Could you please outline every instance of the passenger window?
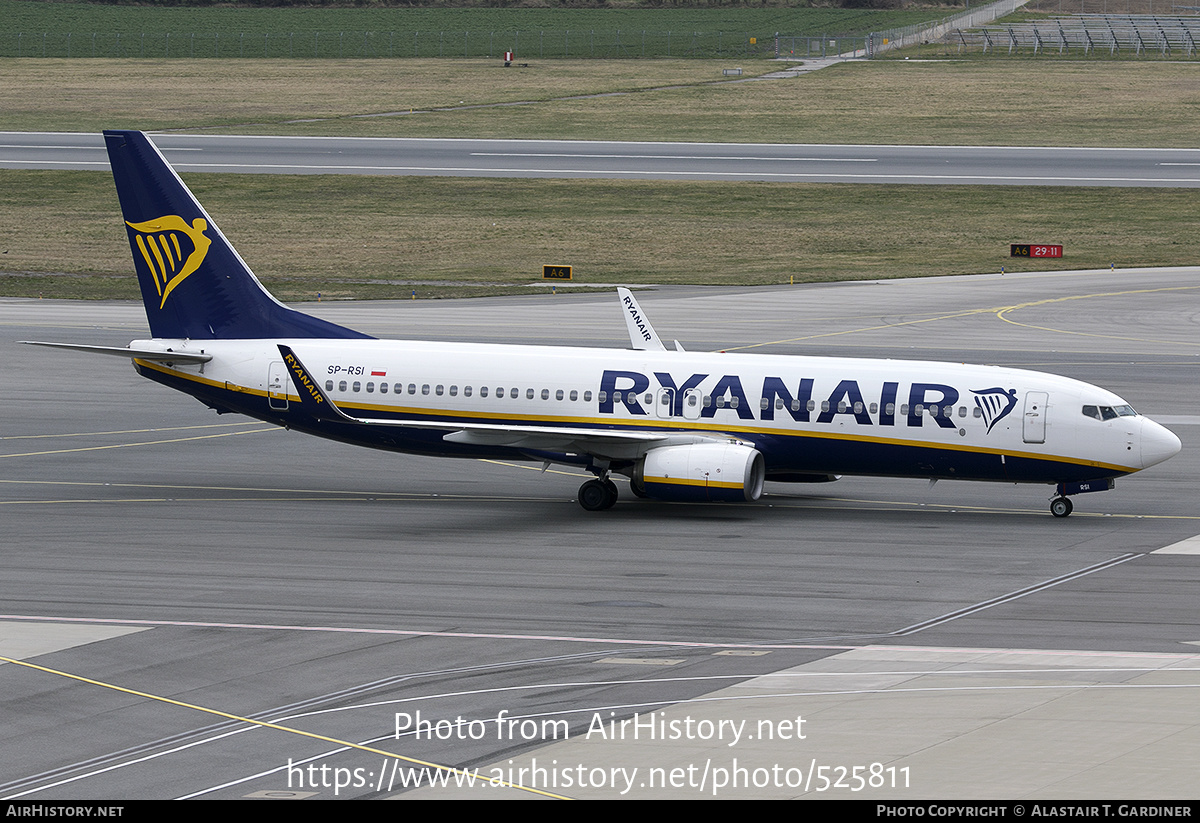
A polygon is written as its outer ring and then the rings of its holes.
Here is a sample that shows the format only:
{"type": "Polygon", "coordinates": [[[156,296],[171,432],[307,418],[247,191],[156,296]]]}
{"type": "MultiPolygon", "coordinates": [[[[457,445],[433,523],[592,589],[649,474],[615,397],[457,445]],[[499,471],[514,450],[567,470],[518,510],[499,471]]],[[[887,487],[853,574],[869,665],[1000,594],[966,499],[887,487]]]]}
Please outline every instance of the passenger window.
{"type": "Polygon", "coordinates": [[[444,393],[444,387],[441,383],[435,386],[435,394],[438,396],[442,396],[444,393]]]}
{"type": "Polygon", "coordinates": [[[423,384],[421,388],[421,393],[426,396],[430,394],[430,384],[423,384]]]}
{"type": "Polygon", "coordinates": [[[352,391],[356,393],[361,390],[361,384],[359,381],[355,381],[352,385],[352,391]]]}
{"type": "Polygon", "coordinates": [[[338,385],[338,392],[345,392],[347,389],[347,381],[340,381],[338,385]]]}
{"type": "Polygon", "coordinates": [[[449,388],[449,395],[452,397],[457,396],[458,391],[458,387],[455,385],[451,385],[449,388]]]}
{"type": "MultiPolygon", "coordinates": [[[[591,402],[592,393],[589,390],[584,392],[583,398],[585,402],[591,402]]],[[[602,398],[600,402],[603,402],[602,398]]],[[[603,392],[600,393],[603,394],[603,392]]]]}
{"type": "Polygon", "coordinates": [[[830,405],[828,400],[821,402],[821,412],[828,412],[830,409],[830,405]]]}
{"type": "Polygon", "coordinates": [[[482,386],[480,390],[480,396],[483,398],[487,398],[489,393],[488,387],[482,386]]]}
{"type": "Polygon", "coordinates": [[[541,400],[549,400],[549,389],[541,389],[541,400]]]}
{"type": "MultiPolygon", "coordinates": [[[[807,411],[811,412],[815,411],[816,407],[815,401],[809,400],[807,403],[807,411]]],[[[827,410],[828,404],[826,400],[823,404],[823,410],[827,410]]]]}
{"type": "Polygon", "coordinates": [[[408,395],[415,395],[417,390],[416,384],[408,384],[408,395]]]}
{"type": "Polygon", "coordinates": [[[526,398],[532,400],[535,396],[535,389],[529,388],[526,392],[526,398]]]}
{"type": "Polygon", "coordinates": [[[325,384],[325,391],[333,391],[334,385],[333,380],[327,380],[325,384]]]}
{"type": "Polygon", "coordinates": [[[374,385],[373,381],[366,383],[366,389],[367,393],[374,393],[374,385]]]}
{"type": "Polygon", "coordinates": [[[379,387],[381,395],[388,393],[388,384],[382,382],[379,387]]]}
{"type": "Polygon", "coordinates": [[[729,402],[730,408],[737,409],[739,405],[739,398],[735,397],[731,397],[729,402]]]}
{"type": "Polygon", "coordinates": [[[569,400],[573,402],[578,400],[578,390],[571,390],[569,396],[569,400]]]}
{"type": "MultiPolygon", "coordinates": [[[[519,389],[515,387],[510,389],[510,399],[518,399],[519,395],[519,389]]],[[[529,391],[532,392],[532,390],[529,391]]]]}
{"type": "Polygon", "coordinates": [[[598,398],[598,402],[602,404],[606,402],[607,398],[607,393],[604,391],[600,391],[597,396],[598,398]]]}
{"type": "Polygon", "coordinates": [[[472,387],[468,385],[464,387],[463,392],[464,397],[472,397],[472,387]]]}
{"type": "Polygon", "coordinates": [[[796,412],[800,410],[800,401],[797,399],[792,399],[790,406],[791,411],[796,412]]]}
{"type": "Polygon", "coordinates": [[[878,410],[878,404],[873,402],[869,406],[869,413],[874,416],[878,410]]]}
{"type": "Polygon", "coordinates": [[[885,413],[889,416],[893,416],[895,413],[895,403],[888,403],[885,408],[885,413]]]}
{"type": "Polygon", "coordinates": [[[720,396],[716,398],[716,408],[724,408],[725,404],[725,396],[720,396]]]}

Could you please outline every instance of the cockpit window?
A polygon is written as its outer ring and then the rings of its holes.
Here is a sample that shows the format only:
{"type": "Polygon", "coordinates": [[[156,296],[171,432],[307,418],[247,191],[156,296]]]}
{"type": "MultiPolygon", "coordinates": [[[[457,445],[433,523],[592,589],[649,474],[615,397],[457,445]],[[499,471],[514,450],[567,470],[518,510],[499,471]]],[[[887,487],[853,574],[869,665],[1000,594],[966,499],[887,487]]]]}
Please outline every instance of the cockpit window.
{"type": "Polygon", "coordinates": [[[1137,415],[1136,411],[1129,405],[1122,405],[1114,407],[1087,405],[1082,406],[1082,415],[1099,420],[1105,421],[1115,419],[1118,417],[1132,417],[1137,415]]]}

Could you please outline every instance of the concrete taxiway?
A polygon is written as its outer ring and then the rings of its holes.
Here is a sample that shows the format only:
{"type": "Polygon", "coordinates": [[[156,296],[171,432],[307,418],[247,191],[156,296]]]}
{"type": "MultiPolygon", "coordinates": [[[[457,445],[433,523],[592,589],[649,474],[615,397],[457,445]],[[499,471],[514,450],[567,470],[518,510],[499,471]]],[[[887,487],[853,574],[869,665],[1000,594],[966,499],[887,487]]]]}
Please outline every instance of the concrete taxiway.
{"type": "MultiPolygon", "coordinates": [[[[121,360],[15,345],[25,338],[119,345],[147,334],[140,305],[0,300],[3,368],[0,499],[6,573],[0,577],[0,656],[0,689],[5,695],[0,792],[6,798],[543,796],[528,789],[569,797],[1177,798],[1194,796],[1200,679],[1196,483],[1200,468],[1195,388],[1199,269],[973,276],[755,289],[667,288],[638,295],[661,335],[703,349],[987,362],[1062,373],[1108,387],[1180,435],[1185,450],[1171,461],[1120,481],[1111,493],[1082,495],[1066,521],[1047,514],[1049,488],[857,478],[816,486],[772,485],[759,505],[698,507],[622,499],[612,511],[586,514],[572,501],[582,477],[520,463],[448,461],[360,450],[223,415],[139,377],[121,360]],[[403,789],[422,775],[423,764],[460,768],[449,784],[479,775],[477,788],[403,789]]],[[[304,309],[383,337],[620,346],[628,344],[615,295],[561,294],[479,300],[311,304],[304,309]]]]}

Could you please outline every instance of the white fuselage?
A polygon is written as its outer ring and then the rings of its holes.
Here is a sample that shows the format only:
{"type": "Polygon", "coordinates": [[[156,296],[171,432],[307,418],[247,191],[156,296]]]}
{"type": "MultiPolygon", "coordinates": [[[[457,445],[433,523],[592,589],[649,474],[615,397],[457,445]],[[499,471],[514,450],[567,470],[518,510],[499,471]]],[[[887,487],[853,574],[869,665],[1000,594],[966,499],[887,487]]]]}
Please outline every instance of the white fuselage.
{"type": "MultiPolygon", "coordinates": [[[[276,342],[289,344],[337,407],[359,417],[445,421],[447,430],[462,422],[728,434],[753,445],[765,455],[768,474],[821,473],[943,477],[1044,482],[1117,476],[1140,470],[1178,452],[1178,438],[1134,411],[1117,395],[1082,381],[1026,370],[937,362],[371,340],[154,341],[131,344],[209,353],[214,359],[202,365],[140,364],[144,374],[176,377],[213,395],[224,396],[231,409],[280,422],[300,399],[283,366],[276,342]],[[1086,408],[1123,410],[1108,416],[1084,413],[1086,408]]],[[[431,452],[427,438],[412,451],[431,452]]],[[[408,450],[394,439],[389,448],[408,450]]],[[[446,455],[461,453],[447,444],[446,455]]]]}

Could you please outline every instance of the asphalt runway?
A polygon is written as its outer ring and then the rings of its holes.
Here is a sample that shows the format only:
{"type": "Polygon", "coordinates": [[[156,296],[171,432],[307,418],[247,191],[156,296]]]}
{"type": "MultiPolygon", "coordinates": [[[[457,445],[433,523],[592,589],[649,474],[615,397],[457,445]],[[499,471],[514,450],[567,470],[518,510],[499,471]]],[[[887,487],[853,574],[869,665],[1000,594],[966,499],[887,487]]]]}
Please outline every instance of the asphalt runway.
{"type": "MultiPolygon", "coordinates": [[[[775,182],[808,182],[1093,186],[1200,187],[1200,149],[1116,148],[738,144],[515,140],[229,136],[164,134],[152,138],[180,172],[207,172],[573,178],[614,178],[658,180],[749,180],[775,182]]],[[[109,168],[100,134],[29,133],[0,132],[0,168],[105,169],[109,168]]]]}
{"type": "MultiPolygon", "coordinates": [[[[0,576],[0,656],[0,690],[5,696],[0,792],[7,799],[504,796],[565,797],[1194,798],[1200,679],[1196,482],[1200,472],[1200,416],[1196,408],[1198,269],[996,275],[733,290],[679,287],[639,295],[660,334],[690,348],[974,361],[1052,371],[1107,386],[1181,436],[1183,453],[1100,494],[1080,495],[1068,520],[1048,515],[1049,487],[853,478],[816,486],[773,485],[759,505],[691,506],[622,499],[610,512],[586,513],[573,501],[581,476],[520,463],[439,460],[355,449],[215,412],[138,376],[121,360],[16,345],[26,339],[122,345],[147,333],[140,305],[0,299],[3,357],[0,506],[6,572],[0,576]],[[464,769],[443,788],[402,789],[421,776],[422,763],[464,769]]],[[[304,309],[379,336],[624,347],[628,341],[615,295],[561,294],[473,300],[318,304],[304,309]]]]}

